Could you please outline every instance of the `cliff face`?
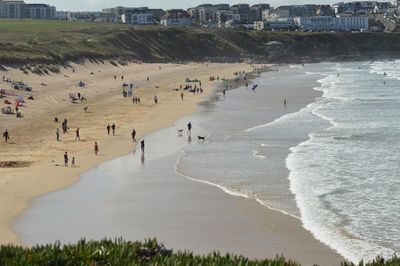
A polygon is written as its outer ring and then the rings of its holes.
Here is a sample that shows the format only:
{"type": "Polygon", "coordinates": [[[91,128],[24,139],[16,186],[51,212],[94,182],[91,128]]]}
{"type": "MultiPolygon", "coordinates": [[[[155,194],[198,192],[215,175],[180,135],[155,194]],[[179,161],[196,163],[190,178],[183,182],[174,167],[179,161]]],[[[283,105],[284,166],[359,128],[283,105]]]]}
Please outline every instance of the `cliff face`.
{"type": "Polygon", "coordinates": [[[141,60],[147,62],[169,62],[210,60],[215,61],[238,61],[244,59],[250,59],[262,61],[281,62],[332,60],[372,59],[378,56],[387,56],[396,57],[400,50],[400,33],[299,33],[254,31],[248,32],[237,30],[216,30],[187,28],[143,27],[135,27],[122,25],[60,22],[14,21],[0,21],[0,64],[57,63],[66,63],[67,61],[115,59],[141,60]]]}

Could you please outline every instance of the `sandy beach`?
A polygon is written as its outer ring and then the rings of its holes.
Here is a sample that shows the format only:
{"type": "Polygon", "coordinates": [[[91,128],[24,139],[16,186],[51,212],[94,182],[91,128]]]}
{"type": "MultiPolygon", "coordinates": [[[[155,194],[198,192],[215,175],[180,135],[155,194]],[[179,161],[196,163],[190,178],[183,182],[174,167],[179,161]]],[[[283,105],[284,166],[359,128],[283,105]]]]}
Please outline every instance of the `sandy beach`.
{"type": "MultiPolygon", "coordinates": [[[[0,243],[19,243],[18,236],[10,229],[10,223],[14,217],[28,207],[31,198],[74,184],[79,180],[79,174],[89,169],[97,164],[128,153],[134,147],[130,136],[132,129],[136,129],[138,139],[145,134],[170,125],[179,117],[195,111],[203,96],[212,90],[214,83],[207,80],[213,75],[232,79],[234,72],[241,71],[249,72],[253,70],[248,64],[188,64],[184,65],[164,64],[133,64],[117,67],[107,64],[88,63],[82,64],[71,64],[71,68],[65,69],[59,74],[39,76],[32,74],[27,75],[16,69],[9,69],[0,73],[9,79],[26,82],[33,87],[33,92],[24,92],[15,90],[6,82],[0,82],[0,88],[4,88],[7,92],[23,96],[26,102],[25,107],[20,108],[24,118],[18,119],[13,115],[0,115],[0,130],[2,134],[7,129],[10,134],[10,140],[7,144],[2,140],[0,144],[0,159],[2,166],[0,170],[0,243]],[[180,97],[180,92],[172,91],[185,83],[186,78],[202,80],[205,93],[201,95],[185,94],[183,102],[180,97]],[[134,83],[137,88],[137,94],[141,95],[141,105],[133,105],[131,98],[122,98],[122,82],[134,83]],[[65,117],[69,120],[70,134],[61,134],[61,141],[56,141],[56,129],[61,127],[61,122],[65,117]],[[66,150],[71,158],[76,156],[76,168],[63,167],[63,155],[66,150]],[[86,102],[70,103],[69,94],[80,92],[86,98],[86,102]],[[106,127],[108,123],[116,123],[116,136],[108,137],[106,127]],[[93,147],[95,141],[99,142],[100,150],[99,156],[94,156],[93,147]],[[79,126],[81,141],[75,141],[75,131],[79,126]],[[77,85],[82,80],[87,86],[82,89],[77,85]],[[159,103],[155,105],[153,99],[154,95],[158,95],[159,103]],[[26,100],[29,95],[34,95],[35,101],[26,100]],[[59,117],[60,123],[53,122],[55,117],[59,117]],[[88,107],[88,112],[84,112],[84,107],[88,107]]],[[[8,96],[8,100],[14,104],[15,97],[8,96]]],[[[2,102],[1,107],[6,106],[2,102]]]]}
{"type": "MultiPolygon", "coordinates": [[[[22,110],[25,117],[21,119],[1,116],[1,131],[6,126],[12,138],[9,144],[1,142],[0,156],[2,162],[14,161],[30,166],[19,168],[0,168],[0,193],[0,243],[34,244],[35,240],[26,241],[30,236],[20,236],[13,229],[15,217],[24,217],[23,211],[29,207],[33,198],[64,188],[74,189],[80,175],[96,165],[96,175],[101,176],[115,160],[106,162],[129,153],[135,148],[130,136],[133,127],[138,131],[137,139],[152,132],[165,128],[174,133],[176,128],[167,128],[180,117],[193,113],[201,101],[212,92],[217,83],[207,81],[210,75],[232,78],[234,72],[241,70],[249,72],[254,68],[246,64],[131,65],[117,68],[107,65],[86,63],[85,65],[73,65],[74,74],[71,69],[63,70],[63,74],[40,77],[32,75],[27,76],[13,69],[5,75],[25,81],[34,87],[35,100],[22,110]],[[204,95],[185,95],[182,102],[180,92],[172,91],[187,78],[196,78],[203,81],[204,95]],[[82,141],[75,141],[74,131],[61,137],[60,143],[55,140],[55,129],[62,126],[53,123],[53,117],[68,118],[71,128],[80,127],[82,141]],[[141,92],[142,105],[133,105],[130,99],[122,98],[121,75],[127,83],[134,82],[141,92]],[[72,105],[68,100],[68,93],[80,91],[89,101],[72,105]],[[77,158],[77,168],[62,167],[64,151],[77,158]],[[117,127],[116,136],[107,136],[106,123],[115,123],[117,127]],[[100,146],[100,156],[94,156],[93,145],[96,140],[100,146]],[[86,89],[78,89],[77,83],[82,80],[86,83],[86,89]],[[153,99],[155,93],[161,102],[155,106],[153,99]],[[89,113],[82,111],[85,106],[89,107],[89,113]],[[48,86],[39,86],[42,81],[48,86]]],[[[300,261],[306,265],[317,263],[324,265],[337,265],[343,258],[317,240],[307,231],[303,229],[300,220],[268,209],[253,200],[230,196],[216,188],[190,181],[181,176],[166,173],[162,170],[177,156],[162,158],[146,158],[146,164],[155,165],[150,172],[140,172],[140,178],[129,181],[129,194],[135,195],[136,202],[126,201],[133,216],[146,218],[126,221],[132,230],[123,235],[139,240],[150,237],[156,237],[173,249],[188,249],[198,253],[206,253],[217,249],[223,252],[233,252],[254,258],[273,257],[278,254],[300,261]]],[[[291,109],[266,112],[267,121],[272,120],[289,112],[293,112],[313,101],[319,95],[308,88],[298,91],[282,90],[268,100],[268,104],[280,103],[282,95],[288,94],[298,98],[291,109]]],[[[86,227],[74,228],[77,224],[70,223],[72,232],[95,238],[99,236],[86,227]]],[[[65,234],[60,231],[53,232],[49,223],[47,236],[35,241],[63,238],[65,234]]],[[[66,201],[79,202],[90,212],[95,206],[84,203],[86,192],[82,192],[79,197],[66,201]]],[[[53,223],[51,211],[41,214],[43,221],[47,220],[53,223]]],[[[124,168],[114,176],[124,176],[124,168]]],[[[72,233],[68,241],[77,240],[72,233]]],[[[91,193],[96,193],[96,185],[91,188],[91,193]]],[[[110,220],[112,227],[119,226],[110,220]]],[[[86,180],[85,174],[80,184],[86,180]]],[[[283,170],[282,177],[288,173],[283,170]]],[[[67,216],[68,203],[65,207],[67,216]]],[[[124,185],[116,181],[118,186],[124,185]]],[[[69,219],[61,216],[56,218],[69,219]]],[[[26,98],[28,93],[22,93],[26,98]]],[[[82,213],[81,219],[86,219],[82,213]]]]}

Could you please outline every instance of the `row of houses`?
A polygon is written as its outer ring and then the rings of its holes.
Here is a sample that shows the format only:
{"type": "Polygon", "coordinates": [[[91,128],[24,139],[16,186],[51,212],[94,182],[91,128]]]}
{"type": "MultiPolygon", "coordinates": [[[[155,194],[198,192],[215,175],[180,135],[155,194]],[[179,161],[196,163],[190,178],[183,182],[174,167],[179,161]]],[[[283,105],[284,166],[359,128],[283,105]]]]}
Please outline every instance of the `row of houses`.
{"type": "Polygon", "coordinates": [[[357,1],[355,2],[343,2],[332,5],[318,5],[314,4],[296,5],[286,5],[273,8],[268,4],[264,3],[255,5],[243,4],[230,5],[228,4],[205,4],[185,10],[181,9],[175,9],[164,11],[160,9],[150,9],[147,7],[138,7],[134,8],[126,7],[117,7],[104,9],[93,21],[100,22],[108,22],[143,25],[158,24],[166,26],[189,26],[212,27],[228,28],[229,27],[242,27],[260,29],[290,29],[313,30],[338,30],[336,31],[368,30],[368,15],[372,13],[385,13],[390,9],[395,8],[396,3],[372,1],[357,1]]]}
{"type": "Polygon", "coordinates": [[[33,19],[48,20],[52,20],[56,19],[56,7],[43,4],[28,4],[21,0],[0,0],[0,18],[19,19],[33,19]]]}

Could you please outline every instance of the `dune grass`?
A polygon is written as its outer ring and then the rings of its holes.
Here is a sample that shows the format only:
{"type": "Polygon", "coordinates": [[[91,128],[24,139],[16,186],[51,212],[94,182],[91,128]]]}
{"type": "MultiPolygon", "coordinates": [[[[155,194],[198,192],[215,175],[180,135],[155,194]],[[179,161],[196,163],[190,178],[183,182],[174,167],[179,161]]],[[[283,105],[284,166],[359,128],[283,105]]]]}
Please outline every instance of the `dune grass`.
{"type": "MultiPolygon", "coordinates": [[[[90,241],[82,240],[75,244],[63,245],[59,243],[44,245],[28,248],[9,245],[7,246],[0,246],[0,265],[4,265],[8,266],[17,265],[31,266],[35,265],[55,265],[59,266],[68,265],[154,265],[213,265],[234,266],[238,265],[249,266],[299,266],[299,263],[286,259],[282,255],[272,259],[251,260],[242,256],[227,254],[222,254],[215,252],[205,255],[195,255],[188,251],[175,251],[168,249],[154,239],[143,242],[131,242],[120,239],[114,240],[90,241]]],[[[396,266],[400,265],[400,259],[395,257],[387,260],[378,257],[375,261],[368,263],[359,263],[358,266],[396,266]]],[[[347,262],[343,262],[341,266],[355,266],[354,264],[347,262]]]]}

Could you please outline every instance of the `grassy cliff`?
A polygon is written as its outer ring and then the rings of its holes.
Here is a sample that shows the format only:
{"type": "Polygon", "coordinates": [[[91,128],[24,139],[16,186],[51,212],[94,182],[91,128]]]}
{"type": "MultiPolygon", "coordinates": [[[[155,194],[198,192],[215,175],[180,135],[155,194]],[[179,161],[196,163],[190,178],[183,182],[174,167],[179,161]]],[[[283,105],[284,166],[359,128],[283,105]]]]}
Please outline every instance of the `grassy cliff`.
{"type": "Polygon", "coordinates": [[[186,28],[169,28],[154,26],[143,27],[107,24],[20,20],[0,20],[0,64],[57,63],[64,63],[68,61],[78,61],[84,59],[112,59],[121,60],[125,58],[130,60],[134,59],[149,62],[193,61],[210,60],[239,60],[248,58],[283,62],[304,60],[311,61],[350,58],[365,59],[383,55],[396,55],[400,50],[400,33],[304,33],[243,31],[239,30],[202,29],[186,28]],[[267,42],[276,41],[281,42],[282,46],[279,50],[269,48],[267,42]]]}

